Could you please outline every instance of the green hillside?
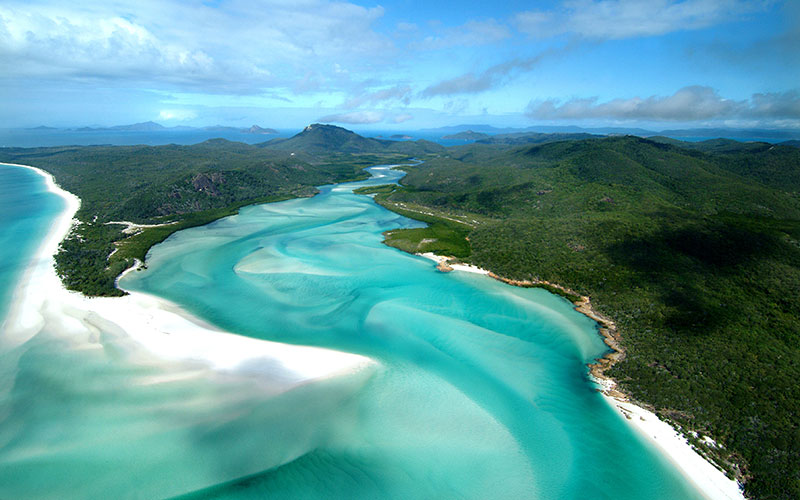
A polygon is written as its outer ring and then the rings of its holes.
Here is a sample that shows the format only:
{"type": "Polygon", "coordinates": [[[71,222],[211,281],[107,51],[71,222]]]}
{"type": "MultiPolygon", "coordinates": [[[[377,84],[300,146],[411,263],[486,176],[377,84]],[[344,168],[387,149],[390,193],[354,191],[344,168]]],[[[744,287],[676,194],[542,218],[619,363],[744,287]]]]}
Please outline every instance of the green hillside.
{"type": "Polygon", "coordinates": [[[143,260],[148,249],[179,229],[204,224],[234,212],[243,205],[314,194],[316,185],[360,178],[363,167],[415,158],[426,160],[420,165],[403,167],[408,173],[400,187],[382,186],[364,190],[389,209],[429,223],[429,228],[388,231],[386,243],[409,252],[432,251],[470,262],[515,280],[547,280],[591,297],[596,310],[616,320],[627,357],[609,371],[628,394],[697,437],[693,444],[746,484],[746,493],[754,498],[800,499],[800,317],[797,306],[800,293],[800,148],[722,140],[688,143],[662,138],[613,137],[564,140],[562,136],[538,137],[535,144],[472,144],[447,148],[426,141],[398,142],[365,138],[339,127],[313,124],[292,138],[251,145],[215,140],[192,146],[68,147],[0,150],[0,161],[34,165],[53,173],[62,186],[82,198],[81,222],[56,257],[58,270],[68,287],[93,295],[122,294],[114,285],[114,278],[136,258],[143,260]],[[119,220],[165,225],[143,229],[134,235],[123,234],[119,220]],[[720,447],[700,439],[710,435],[720,447]]]}
{"type": "Polygon", "coordinates": [[[628,357],[609,372],[627,392],[688,431],[711,436],[723,447],[694,443],[746,482],[746,492],[757,498],[800,498],[800,339],[800,317],[797,306],[800,293],[800,198],[793,186],[800,166],[800,157],[789,148],[745,145],[701,149],[630,137],[614,137],[512,148],[473,145],[450,149],[450,155],[410,168],[402,188],[376,196],[378,201],[393,210],[438,224],[428,230],[394,231],[387,235],[387,243],[409,251],[432,251],[456,247],[455,256],[514,280],[549,280],[591,297],[596,309],[617,321],[628,357]],[[468,238],[467,248],[453,245],[468,238]]]}
{"type": "Polygon", "coordinates": [[[306,127],[303,131],[288,139],[274,139],[261,145],[265,149],[309,154],[314,155],[322,154],[327,155],[334,153],[361,154],[366,153],[400,153],[412,155],[421,155],[431,153],[443,153],[446,149],[438,144],[426,140],[410,141],[398,141],[366,138],[346,129],[332,125],[318,124],[313,124],[306,127]]]}
{"type": "Polygon", "coordinates": [[[363,167],[425,155],[422,147],[401,143],[365,149],[357,155],[339,153],[340,149],[362,141],[370,141],[350,132],[327,138],[328,153],[308,130],[293,139],[300,142],[313,138],[309,151],[290,152],[259,145],[252,145],[215,139],[191,146],[106,146],[31,148],[0,148],[0,161],[25,164],[39,167],[53,174],[60,185],[80,198],[82,205],[76,216],[81,222],[63,243],[56,259],[57,269],[67,287],[91,295],[123,295],[114,285],[117,276],[137,259],[143,262],[149,248],[180,229],[204,224],[236,212],[241,206],[315,194],[318,185],[366,177],[363,167]],[[124,225],[107,223],[114,221],[127,221],[143,224],[168,224],[159,227],[143,228],[132,235],[123,233],[124,225]]]}
{"type": "Polygon", "coordinates": [[[695,143],[678,141],[665,138],[653,138],[663,142],[667,142],[684,149],[712,154],[710,161],[716,162],[719,167],[742,176],[747,177],[774,188],[796,193],[800,192],[800,149],[791,145],[791,140],[781,144],[773,144],[761,142],[742,142],[726,139],[714,139],[695,143]]]}
{"type": "Polygon", "coordinates": [[[523,132],[522,133],[500,134],[478,139],[475,141],[482,144],[498,144],[511,145],[534,144],[539,144],[569,140],[585,139],[599,136],[587,133],[547,133],[523,132]]]}

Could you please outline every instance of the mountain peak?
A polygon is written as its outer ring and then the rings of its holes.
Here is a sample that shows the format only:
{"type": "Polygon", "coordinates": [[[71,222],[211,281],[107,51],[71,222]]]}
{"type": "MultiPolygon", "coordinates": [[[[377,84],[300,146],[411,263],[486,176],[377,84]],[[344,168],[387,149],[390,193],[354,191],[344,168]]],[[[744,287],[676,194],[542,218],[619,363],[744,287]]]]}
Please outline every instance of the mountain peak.
{"type": "Polygon", "coordinates": [[[275,130],[270,128],[263,128],[258,125],[254,124],[250,128],[241,130],[246,133],[257,134],[269,135],[279,133],[275,130]]]}
{"type": "Polygon", "coordinates": [[[344,133],[356,135],[355,132],[349,130],[338,126],[326,124],[317,123],[313,123],[305,127],[301,133],[312,132],[316,131],[331,132],[344,132],[344,133]]]}

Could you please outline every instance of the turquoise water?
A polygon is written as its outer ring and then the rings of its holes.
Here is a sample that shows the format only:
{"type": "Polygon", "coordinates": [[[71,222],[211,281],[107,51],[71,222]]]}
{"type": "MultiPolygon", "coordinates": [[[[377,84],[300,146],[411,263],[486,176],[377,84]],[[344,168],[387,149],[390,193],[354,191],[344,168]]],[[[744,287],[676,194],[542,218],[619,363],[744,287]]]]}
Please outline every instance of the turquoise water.
{"type": "Polygon", "coordinates": [[[30,169],[9,166],[0,164],[0,318],[4,317],[17,283],[45,235],[54,217],[64,209],[65,203],[61,198],[49,193],[43,177],[30,169]]]}
{"type": "Polygon", "coordinates": [[[202,493],[198,497],[245,498],[261,495],[292,498],[587,498],[691,498],[695,496],[671,467],[639,441],[593,389],[584,364],[606,352],[593,321],[573,311],[569,303],[542,290],[513,288],[484,276],[460,272],[445,274],[436,271],[432,262],[383,246],[381,232],[419,224],[383,209],[367,197],[351,194],[352,188],[395,181],[403,174],[384,168],[373,168],[370,181],[323,187],[315,198],[249,207],[239,215],[174,235],[148,257],[149,270],[126,279],[123,286],[167,297],[221,327],[255,337],[291,343],[322,346],[366,355],[380,362],[382,368],[354,398],[356,421],[332,442],[278,468],[202,493]]]}
{"type": "Polygon", "coordinates": [[[568,302],[540,290],[515,288],[477,274],[436,272],[432,262],[383,246],[381,231],[419,224],[382,209],[368,197],[351,194],[353,187],[394,181],[402,174],[375,167],[370,181],[323,187],[317,197],[247,208],[240,215],[177,233],[151,251],[148,270],[127,275],[122,286],[163,296],[222,328],[254,337],[365,354],[380,363],[374,370],[312,383],[274,397],[266,395],[256,381],[211,373],[190,364],[142,362],[115,328],[97,324],[90,344],[75,344],[50,322],[26,344],[0,354],[0,498],[160,498],[183,495],[193,498],[266,498],[683,499],[700,498],[675,469],[626,425],[598,394],[587,377],[585,364],[606,351],[592,321],[572,310],[568,302]]]}

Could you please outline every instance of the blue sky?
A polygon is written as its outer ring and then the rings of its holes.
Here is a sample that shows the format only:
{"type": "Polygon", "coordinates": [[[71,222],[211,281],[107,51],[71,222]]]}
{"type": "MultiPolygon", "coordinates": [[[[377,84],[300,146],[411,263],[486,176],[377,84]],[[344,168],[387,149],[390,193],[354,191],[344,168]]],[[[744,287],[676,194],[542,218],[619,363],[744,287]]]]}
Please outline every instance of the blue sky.
{"type": "Polygon", "coordinates": [[[293,129],[318,120],[361,129],[413,129],[465,123],[520,127],[538,125],[637,126],[657,129],[706,126],[800,128],[800,2],[793,0],[586,0],[481,2],[365,2],[217,0],[190,2],[171,0],[84,0],[80,2],[4,0],[0,7],[0,119],[5,126],[59,126],[112,125],[152,120],[167,125],[257,125],[293,129]]]}

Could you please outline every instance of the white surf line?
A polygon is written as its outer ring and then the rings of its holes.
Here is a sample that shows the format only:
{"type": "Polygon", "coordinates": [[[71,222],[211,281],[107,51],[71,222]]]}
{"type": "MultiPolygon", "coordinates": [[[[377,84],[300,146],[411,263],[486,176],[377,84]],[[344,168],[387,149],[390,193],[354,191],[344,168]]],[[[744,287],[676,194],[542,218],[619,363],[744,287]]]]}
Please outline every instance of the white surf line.
{"type": "Polygon", "coordinates": [[[48,233],[17,286],[3,328],[0,350],[13,349],[39,333],[47,325],[49,333],[56,331],[78,348],[103,348],[97,331],[109,331],[130,340],[150,362],[159,360],[198,363],[211,369],[255,378],[262,382],[268,392],[282,392],[304,383],[357,372],[378,365],[375,361],[363,356],[316,347],[299,346],[261,340],[221,331],[186,312],[177,305],[161,298],[138,292],[131,292],[125,297],[112,298],[106,297],[89,298],[65,288],[55,271],[53,258],[61,241],[70,231],[73,217],[80,205],[80,200],[74,195],[60,188],[50,174],[28,165],[6,164],[31,169],[45,177],[48,189],[65,200],[67,206],[54,220],[48,233]]]}

